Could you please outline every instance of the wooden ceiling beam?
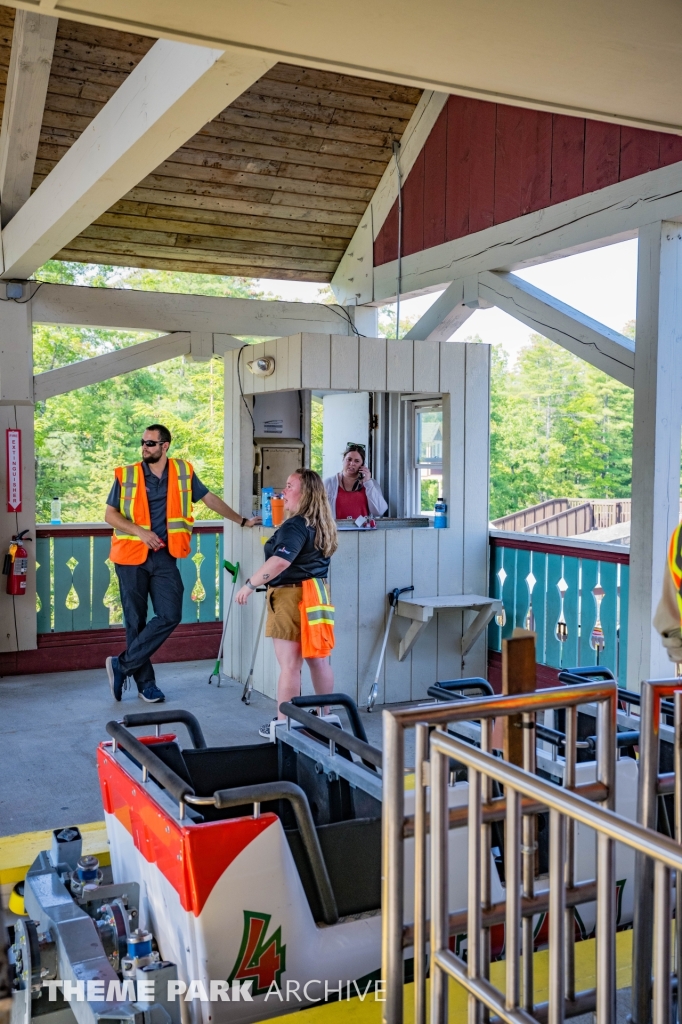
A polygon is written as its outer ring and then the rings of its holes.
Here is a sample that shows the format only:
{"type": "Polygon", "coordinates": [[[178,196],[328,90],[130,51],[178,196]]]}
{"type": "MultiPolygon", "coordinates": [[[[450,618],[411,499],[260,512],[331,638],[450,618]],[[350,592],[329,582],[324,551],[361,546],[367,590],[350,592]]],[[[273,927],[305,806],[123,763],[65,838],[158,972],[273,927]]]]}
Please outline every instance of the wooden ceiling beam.
{"type": "MultiPolygon", "coordinates": [[[[326,260],[313,257],[314,251],[310,249],[310,256],[298,257],[276,254],[260,254],[249,251],[241,254],[237,251],[224,251],[218,248],[196,247],[189,245],[148,244],[139,241],[131,242],[120,240],[101,239],[80,235],[67,247],[72,248],[77,245],[91,252],[101,254],[94,262],[107,263],[104,255],[134,255],[171,259],[184,257],[198,263],[203,262],[216,264],[224,262],[226,267],[237,267],[243,264],[270,269],[280,267],[333,273],[337,264],[338,259],[326,260]]],[[[240,273],[237,269],[231,270],[225,269],[223,273],[240,273]]]]}
{"type": "Polygon", "coordinates": [[[118,200],[162,159],[169,155],[272,65],[269,58],[240,51],[222,51],[162,41],[155,44],[44,181],[2,233],[5,263],[4,276],[27,277],[118,200]]]}
{"type": "MultiPolygon", "coordinates": [[[[118,228],[127,230],[172,232],[177,235],[190,233],[209,239],[218,238],[233,239],[291,245],[306,246],[317,249],[332,248],[343,252],[347,244],[349,228],[345,229],[345,234],[322,233],[312,230],[307,233],[298,229],[309,226],[283,222],[285,227],[275,231],[270,228],[269,223],[261,218],[250,218],[254,222],[245,226],[239,226],[231,223],[223,224],[213,221],[204,221],[173,219],[156,215],[147,208],[144,213],[136,214],[109,212],[98,219],[91,227],[118,228]]],[[[313,229],[320,225],[311,225],[313,229]]]]}
{"type": "Polygon", "coordinates": [[[251,112],[240,109],[237,105],[238,101],[225,110],[204,129],[217,132],[227,125],[234,129],[238,127],[247,131],[251,127],[270,133],[285,132],[292,135],[316,137],[385,148],[389,148],[394,134],[385,130],[362,129],[355,127],[349,127],[331,122],[320,123],[293,116],[288,117],[260,112],[258,118],[254,118],[251,112]]]}
{"type": "Polygon", "coordinates": [[[0,136],[0,172],[1,224],[6,225],[29,198],[39,141],[42,118],[47,92],[58,19],[33,12],[17,11],[16,14],[0,136]]]}
{"type": "MultiPolygon", "coordinates": [[[[218,273],[256,273],[328,280],[334,263],[338,263],[391,156],[393,139],[401,136],[421,91],[414,87],[367,80],[351,75],[285,64],[271,66],[228,105],[201,124],[187,140],[57,251],[66,258],[133,265],[200,267],[218,273]]],[[[154,46],[153,38],[63,20],[58,27],[32,186],[36,193],[68,156],[154,46]]],[[[9,50],[14,12],[0,5],[0,97],[9,59],[9,50]]]]}
{"type": "Polygon", "coordinates": [[[355,228],[360,218],[360,213],[334,209],[293,206],[257,202],[244,197],[234,199],[215,195],[181,193],[169,190],[154,189],[139,187],[130,191],[127,195],[126,200],[147,202],[170,207],[178,210],[215,211],[271,218],[273,223],[278,220],[293,220],[308,223],[326,223],[332,225],[348,225],[355,228]]]}
{"type": "MultiPolygon", "coordinates": [[[[117,253],[111,261],[115,266],[139,269],[166,270],[177,272],[209,274],[224,276],[246,277],[279,280],[290,280],[324,284],[329,283],[333,277],[330,272],[313,271],[297,269],[256,267],[245,264],[237,268],[216,263],[200,263],[182,258],[171,260],[155,256],[151,257],[138,255],[130,256],[117,253]]],[[[67,261],[98,263],[102,262],[102,254],[83,251],[73,251],[66,249],[58,254],[59,259],[67,261]]]]}

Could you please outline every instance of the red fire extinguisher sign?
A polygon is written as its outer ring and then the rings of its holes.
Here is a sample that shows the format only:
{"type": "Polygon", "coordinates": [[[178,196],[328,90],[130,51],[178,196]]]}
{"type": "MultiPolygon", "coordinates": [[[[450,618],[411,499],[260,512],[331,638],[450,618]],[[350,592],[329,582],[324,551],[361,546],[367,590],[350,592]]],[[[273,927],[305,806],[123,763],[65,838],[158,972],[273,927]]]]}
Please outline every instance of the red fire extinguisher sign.
{"type": "Polygon", "coordinates": [[[22,507],[22,482],[21,459],[21,430],[9,428],[6,432],[6,460],[7,482],[7,512],[12,513],[20,512],[22,507]]]}

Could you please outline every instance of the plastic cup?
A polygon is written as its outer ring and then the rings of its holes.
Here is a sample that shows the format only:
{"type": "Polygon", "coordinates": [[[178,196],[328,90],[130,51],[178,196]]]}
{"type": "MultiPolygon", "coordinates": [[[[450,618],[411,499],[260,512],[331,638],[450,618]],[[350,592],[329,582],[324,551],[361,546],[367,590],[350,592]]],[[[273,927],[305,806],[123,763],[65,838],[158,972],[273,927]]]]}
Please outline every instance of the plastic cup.
{"type": "Polygon", "coordinates": [[[282,524],[284,520],[284,499],[281,497],[274,496],[271,500],[272,520],[273,526],[278,526],[282,524]]]}

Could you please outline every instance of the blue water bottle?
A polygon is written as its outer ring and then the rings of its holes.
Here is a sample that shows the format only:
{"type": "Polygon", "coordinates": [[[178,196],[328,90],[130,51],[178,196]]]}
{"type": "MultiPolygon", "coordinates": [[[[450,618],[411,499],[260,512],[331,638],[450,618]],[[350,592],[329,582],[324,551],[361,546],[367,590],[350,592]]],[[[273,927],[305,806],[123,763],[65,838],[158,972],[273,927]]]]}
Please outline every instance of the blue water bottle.
{"type": "Polygon", "coordinates": [[[264,526],[273,527],[272,514],[272,498],[274,493],[274,489],[270,487],[264,488],[262,490],[262,525],[264,526]]]}
{"type": "Polygon", "coordinates": [[[434,506],[434,528],[447,528],[447,505],[441,496],[434,506]]]}

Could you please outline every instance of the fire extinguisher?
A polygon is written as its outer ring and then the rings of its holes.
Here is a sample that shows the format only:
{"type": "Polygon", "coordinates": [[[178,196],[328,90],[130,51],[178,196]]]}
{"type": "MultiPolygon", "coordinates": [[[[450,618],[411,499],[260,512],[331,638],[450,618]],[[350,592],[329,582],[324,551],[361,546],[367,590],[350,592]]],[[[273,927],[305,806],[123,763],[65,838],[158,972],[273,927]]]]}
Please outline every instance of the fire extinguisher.
{"type": "MultiPolygon", "coordinates": [[[[3,574],[7,576],[6,592],[10,595],[17,596],[26,594],[28,561],[28,553],[24,545],[24,537],[29,531],[25,530],[12,537],[12,542],[4,560],[3,574]]],[[[25,540],[30,541],[31,537],[25,540]]]]}

